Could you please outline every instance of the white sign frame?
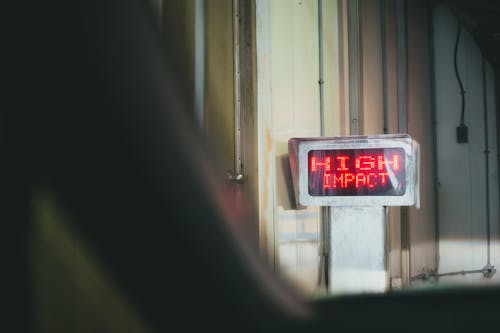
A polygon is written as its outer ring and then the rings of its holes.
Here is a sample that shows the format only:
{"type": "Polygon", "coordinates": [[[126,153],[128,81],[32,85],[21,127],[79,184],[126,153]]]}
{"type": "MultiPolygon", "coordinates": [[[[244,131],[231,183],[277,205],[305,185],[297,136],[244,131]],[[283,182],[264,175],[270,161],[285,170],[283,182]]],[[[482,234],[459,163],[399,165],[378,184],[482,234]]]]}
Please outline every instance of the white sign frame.
{"type": "Polygon", "coordinates": [[[410,206],[414,205],[419,206],[419,168],[420,159],[419,144],[407,134],[383,134],[385,135],[363,136],[329,137],[305,138],[292,138],[288,141],[290,165],[296,202],[297,206],[410,206]],[[402,195],[394,196],[386,196],[382,195],[370,196],[311,196],[308,191],[308,153],[312,150],[351,149],[376,149],[378,148],[401,148],[405,151],[406,185],[405,191],[402,195]]]}

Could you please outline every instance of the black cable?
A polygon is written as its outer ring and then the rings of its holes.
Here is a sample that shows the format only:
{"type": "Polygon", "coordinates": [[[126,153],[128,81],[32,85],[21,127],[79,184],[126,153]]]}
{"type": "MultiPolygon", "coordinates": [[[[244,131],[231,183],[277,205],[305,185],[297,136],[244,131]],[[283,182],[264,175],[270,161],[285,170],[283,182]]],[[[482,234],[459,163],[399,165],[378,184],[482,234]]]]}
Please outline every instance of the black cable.
{"type": "Polygon", "coordinates": [[[456,139],[457,143],[468,143],[468,129],[466,125],[464,120],[465,112],[465,91],[459,74],[457,61],[458,47],[459,42],[461,33],[461,25],[459,20],[457,19],[458,26],[457,33],[454,50],[454,66],[456,77],[460,87],[462,105],[461,103],[461,110],[460,123],[456,130],[456,139]]]}
{"type": "Polygon", "coordinates": [[[461,125],[464,124],[465,102],[465,93],[458,69],[457,60],[458,46],[461,33],[461,25],[459,20],[458,22],[458,26],[457,33],[454,50],[454,64],[455,72],[460,88],[462,99],[461,113],[460,122],[461,125]]]}

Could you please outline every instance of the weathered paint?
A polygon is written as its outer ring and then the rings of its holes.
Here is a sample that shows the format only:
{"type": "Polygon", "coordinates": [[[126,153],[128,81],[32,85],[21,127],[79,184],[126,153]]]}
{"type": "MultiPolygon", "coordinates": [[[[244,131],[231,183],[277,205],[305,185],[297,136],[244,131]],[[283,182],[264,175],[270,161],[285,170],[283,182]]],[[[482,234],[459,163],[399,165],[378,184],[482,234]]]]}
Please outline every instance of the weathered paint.
{"type": "Polygon", "coordinates": [[[386,265],[386,246],[385,209],[381,206],[373,207],[335,207],[331,209],[331,223],[330,227],[331,251],[330,274],[331,279],[330,286],[330,292],[336,295],[354,293],[380,293],[388,290],[389,283],[386,265]]]}

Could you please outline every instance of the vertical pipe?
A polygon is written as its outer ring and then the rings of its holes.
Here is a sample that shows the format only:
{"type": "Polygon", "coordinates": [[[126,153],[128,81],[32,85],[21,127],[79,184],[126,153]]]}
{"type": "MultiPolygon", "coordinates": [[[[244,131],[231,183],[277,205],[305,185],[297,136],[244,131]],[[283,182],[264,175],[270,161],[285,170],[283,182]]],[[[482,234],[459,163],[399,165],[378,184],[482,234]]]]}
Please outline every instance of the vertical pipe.
{"type": "Polygon", "coordinates": [[[204,0],[195,0],[194,37],[194,89],[195,115],[198,128],[203,133],[204,125],[204,106],[205,74],[205,35],[204,4],[204,0]]]}
{"type": "Polygon", "coordinates": [[[234,80],[233,84],[234,94],[234,128],[235,144],[234,142],[235,150],[235,175],[241,174],[242,170],[241,141],[241,107],[240,72],[240,19],[239,0],[233,0],[233,76],[234,80]]]}
{"type": "Polygon", "coordinates": [[[430,87],[431,95],[430,93],[431,103],[432,125],[432,145],[433,149],[432,153],[433,183],[434,205],[435,236],[434,240],[435,244],[435,268],[438,273],[439,271],[440,253],[439,248],[440,228],[439,193],[438,182],[439,184],[438,173],[438,167],[437,134],[436,119],[437,115],[436,104],[435,59],[434,50],[434,22],[433,7],[431,7],[428,12],[428,17],[430,18],[429,25],[429,48],[430,70],[431,74],[430,87]]]}
{"type": "Polygon", "coordinates": [[[344,33],[345,29],[344,25],[345,5],[344,0],[337,0],[337,14],[338,21],[337,25],[338,31],[338,35],[337,35],[339,43],[338,44],[339,48],[338,57],[338,65],[339,73],[338,71],[339,85],[339,109],[340,135],[346,135],[345,121],[346,111],[346,101],[345,78],[345,38],[346,40],[344,33]]]}
{"type": "MultiPolygon", "coordinates": [[[[324,103],[324,68],[323,39],[323,4],[322,0],[317,0],[318,14],[318,37],[319,69],[319,77],[318,81],[319,87],[319,101],[320,123],[320,135],[325,136],[325,126],[324,103]]],[[[321,207],[321,226],[322,224],[320,241],[321,255],[321,260],[320,270],[323,270],[325,289],[329,289],[329,245],[328,239],[329,231],[330,216],[328,207],[321,207]]]]}
{"type": "Polygon", "coordinates": [[[387,70],[386,47],[386,25],[385,4],[385,0],[380,0],[379,4],[380,14],[379,12],[380,18],[381,53],[382,67],[382,81],[383,115],[383,133],[386,134],[388,133],[388,120],[387,83],[387,70]]]}
{"type": "Polygon", "coordinates": [[[487,265],[490,266],[490,239],[491,235],[490,224],[490,201],[489,178],[489,152],[488,121],[488,115],[486,85],[485,64],[485,60],[483,55],[482,58],[482,69],[483,91],[484,125],[485,161],[485,180],[486,202],[486,216],[487,238],[487,265]]]}
{"type": "Polygon", "coordinates": [[[330,278],[329,274],[330,268],[330,260],[331,254],[330,237],[331,215],[332,217],[331,211],[331,207],[327,206],[325,207],[321,207],[322,217],[322,238],[323,246],[322,244],[323,256],[324,263],[323,266],[324,272],[325,290],[329,291],[330,285],[330,278]]]}
{"type": "Polygon", "coordinates": [[[398,129],[400,133],[407,133],[407,100],[406,91],[407,87],[406,76],[407,63],[406,46],[406,4],[405,0],[396,0],[396,38],[397,60],[397,84],[398,106],[398,129]]]}
{"type": "Polygon", "coordinates": [[[349,0],[347,4],[348,18],[348,42],[349,64],[349,101],[350,123],[350,134],[355,135],[360,134],[360,55],[359,8],[358,0],[349,0]]]}
{"type": "Polygon", "coordinates": [[[319,78],[318,82],[319,86],[319,94],[320,128],[320,135],[323,136],[325,135],[325,130],[324,107],[324,77],[323,54],[323,17],[322,0],[318,0],[318,32],[319,66],[319,78]]]}
{"type": "MultiPolygon", "coordinates": [[[[407,64],[406,45],[406,0],[397,0],[395,9],[396,21],[396,45],[397,85],[398,125],[398,131],[401,133],[407,133],[407,75],[406,68],[407,64]]],[[[410,285],[411,267],[410,242],[409,211],[409,207],[401,207],[401,274],[403,287],[410,285]]]]}

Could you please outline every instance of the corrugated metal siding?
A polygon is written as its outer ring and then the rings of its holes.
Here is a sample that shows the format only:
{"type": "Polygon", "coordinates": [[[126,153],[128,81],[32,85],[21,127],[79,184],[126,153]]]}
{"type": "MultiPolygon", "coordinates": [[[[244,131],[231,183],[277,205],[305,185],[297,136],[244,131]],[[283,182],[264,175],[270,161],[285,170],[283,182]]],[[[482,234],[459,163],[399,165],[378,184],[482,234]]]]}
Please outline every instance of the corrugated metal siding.
{"type": "MultiPolygon", "coordinates": [[[[460,121],[461,99],[460,92],[453,66],[454,45],[457,31],[457,20],[447,8],[439,6],[434,10],[434,44],[436,92],[436,119],[438,152],[439,208],[439,227],[440,274],[455,271],[481,269],[486,263],[487,255],[486,232],[486,217],[484,119],[482,72],[481,63],[481,53],[470,34],[463,28],[458,49],[457,60],[460,75],[466,92],[465,99],[465,122],[469,128],[469,144],[457,144],[455,140],[455,129],[460,121]]],[[[491,67],[487,66],[487,92],[490,97],[488,108],[490,143],[490,173],[489,177],[491,206],[490,216],[491,220],[492,264],[498,267],[500,263],[500,238],[498,224],[498,188],[497,159],[496,134],[493,79],[491,67]]],[[[457,282],[475,284],[487,282],[481,274],[470,274],[440,278],[443,283],[457,282]]],[[[500,282],[500,277],[497,273],[493,279],[500,282]]]]}

